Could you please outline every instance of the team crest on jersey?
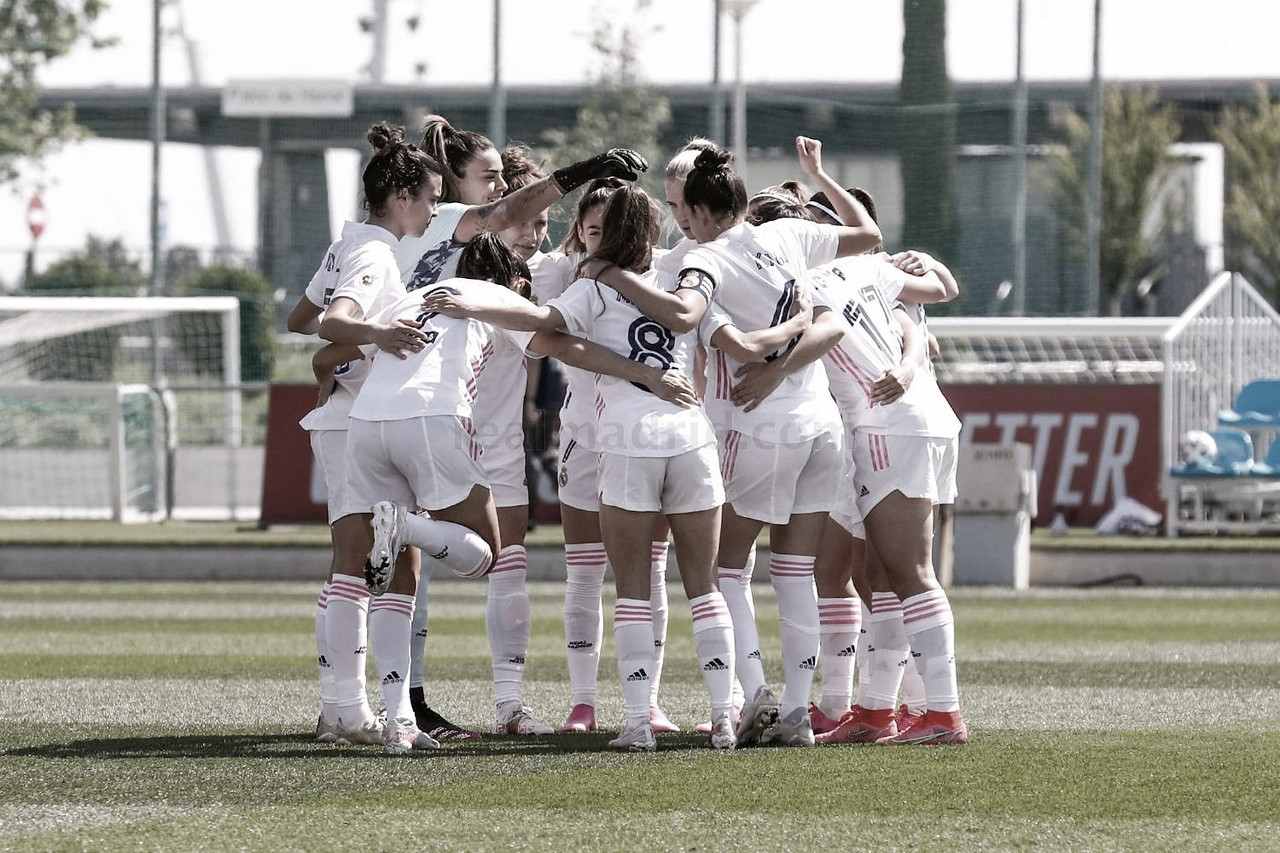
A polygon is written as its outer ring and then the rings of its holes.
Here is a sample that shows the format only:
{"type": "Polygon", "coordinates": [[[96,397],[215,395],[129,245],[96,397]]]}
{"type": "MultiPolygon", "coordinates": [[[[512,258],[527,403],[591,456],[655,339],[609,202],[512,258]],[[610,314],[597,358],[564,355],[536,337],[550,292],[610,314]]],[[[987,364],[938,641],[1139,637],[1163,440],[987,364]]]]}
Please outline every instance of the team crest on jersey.
{"type": "Polygon", "coordinates": [[[567,486],[568,478],[567,466],[562,464],[559,469],[558,476],[558,483],[562,488],[567,486]]]}
{"type": "Polygon", "coordinates": [[[370,274],[366,274],[361,277],[360,282],[362,286],[367,287],[371,287],[374,283],[374,277],[370,274]]]}

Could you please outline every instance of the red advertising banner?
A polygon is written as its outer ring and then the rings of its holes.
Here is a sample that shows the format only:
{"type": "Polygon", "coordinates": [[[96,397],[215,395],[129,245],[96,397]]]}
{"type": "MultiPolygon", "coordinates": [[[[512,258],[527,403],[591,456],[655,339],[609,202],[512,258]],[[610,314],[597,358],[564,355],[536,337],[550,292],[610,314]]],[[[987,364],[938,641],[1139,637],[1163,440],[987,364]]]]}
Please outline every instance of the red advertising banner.
{"type": "Polygon", "coordinates": [[[299,421],[316,406],[317,385],[273,385],[269,391],[267,428],[265,446],[262,499],[258,526],[265,527],[275,524],[327,523],[327,502],[322,475],[316,474],[308,431],[299,425],[299,421]],[[319,483],[313,482],[319,476],[319,483]]]}
{"type": "Polygon", "coordinates": [[[962,422],[961,442],[1026,443],[1032,446],[1032,460],[1039,486],[1037,524],[1049,525],[1056,506],[1062,506],[1067,520],[1071,525],[1093,525],[1124,496],[1128,496],[1157,511],[1164,512],[1160,493],[1161,467],[1160,386],[1153,385],[954,385],[942,389],[962,422]]]}

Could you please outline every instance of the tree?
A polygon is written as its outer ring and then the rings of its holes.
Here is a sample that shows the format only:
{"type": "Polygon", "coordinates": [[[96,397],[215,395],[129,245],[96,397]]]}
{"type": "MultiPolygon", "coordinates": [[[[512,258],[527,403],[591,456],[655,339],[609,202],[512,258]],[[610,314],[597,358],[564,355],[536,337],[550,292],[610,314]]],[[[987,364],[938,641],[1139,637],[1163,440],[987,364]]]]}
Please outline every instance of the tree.
{"type": "MultiPolygon", "coordinates": [[[[1169,233],[1167,215],[1152,229],[1149,222],[1158,195],[1174,163],[1168,149],[1180,136],[1180,126],[1173,106],[1158,104],[1155,92],[1139,87],[1108,86],[1103,97],[1102,205],[1099,270],[1101,286],[1109,301],[1109,314],[1118,317],[1125,294],[1158,266],[1157,248],[1160,235],[1169,233]]],[[[1085,261],[1086,233],[1087,164],[1090,129],[1088,119],[1073,113],[1066,118],[1066,144],[1054,154],[1051,184],[1066,242],[1066,257],[1078,263],[1085,261]]]]}
{"type": "Polygon", "coordinates": [[[638,151],[650,162],[650,169],[639,181],[647,190],[661,198],[663,184],[661,164],[666,159],[659,143],[659,132],[670,120],[670,102],[646,82],[638,65],[637,53],[640,37],[633,27],[640,14],[651,5],[651,0],[636,0],[635,15],[619,16],[625,23],[619,26],[608,20],[597,19],[590,43],[600,62],[600,69],[589,94],[578,110],[576,123],[572,128],[551,130],[544,133],[539,152],[558,167],[614,147],[627,147],[638,151]]]}
{"type": "Polygon", "coordinates": [[[1226,157],[1227,196],[1225,222],[1228,232],[1226,251],[1228,267],[1247,272],[1251,280],[1275,302],[1280,302],[1280,103],[1271,101],[1266,84],[1256,85],[1254,102],[1249,107],[1227,107],[1214,130],[1214,135],[1223,146],[1226,157]]]}
{"type": "MultiPolygon", "coordinates": [[[[270,282],[258,273],[224,265],[214,265],[180,280],[175,288],[178,294],[186,296],[234,296],[240,298],[240,346],[241,378],[246,381],[270,380],[278,346],[275,333],[276,323],[276,307],[270,282]]],[[[207,318],[184,316],[177,333],[179,344],[188,355],[196,372],[207,375],[221,376],[222,360],[210,361],[207,354],[221,349],[207,345],[210,335],[220,335],[220,330],[207,330],[193,324],[207,323],[207,318]]]]}
{"type": "Polygon", "coordinates": [[[25,158],[38,158],[54,151],[61,142],[76,138],[81,133],[74,122],[71,105],[57,111],[38,110],[36,72],[40,66],[66,54],[79,43],[87,39],[94,48],[110,43],[93,37],[89,29],[106,6],[103,0],[0,0],[0,182],[10,183],[17,178],[19,161],[25,158]]]}
{"type": "MultiPolygon", "coordinates": [[[[119,239],[108,242],[91,236],[84,252],[67,256],[49,266],[45,271],[31,276],[26,283],[26,292],[31,295],[60,296],[137,296],[145,291],[146,277],[137,261],[133,260],[119,239]]],[[[110,327],[52,339],[45,344],[45,352],[28,361],[33,377],[44,380],[81,381],[106,381],[112,379],[119,349],[119,328],[110,327]]]]}
{"type": "Polygon", "coordinates": [[[954,209],[955,132],[956,117],[953,93],[946,66],[946,0],[907,0],[903,7],[904,34],[902,48],[903,60],[899,99],[903,109],[899,126],[899,156],[903,187],[904,220],[901,245],[930,252],[946,262],[955,256],[954,209]]]}

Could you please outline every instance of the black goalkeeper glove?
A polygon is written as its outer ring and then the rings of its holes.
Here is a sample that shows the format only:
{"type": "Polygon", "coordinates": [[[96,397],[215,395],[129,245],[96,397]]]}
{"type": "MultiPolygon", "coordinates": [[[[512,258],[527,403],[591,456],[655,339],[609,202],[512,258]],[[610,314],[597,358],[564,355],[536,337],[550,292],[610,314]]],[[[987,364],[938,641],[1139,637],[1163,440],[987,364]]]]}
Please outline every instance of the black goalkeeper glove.
{"type": "Polygon", "coordinates": [[[553,172],[553,178],[566,194],[596,178],[615,177],[633,181],[639,177],[639,173],[647,170],[647,161],[638,152],[628,149],[616,148],[585,160],[580,161],[553,172]]]}

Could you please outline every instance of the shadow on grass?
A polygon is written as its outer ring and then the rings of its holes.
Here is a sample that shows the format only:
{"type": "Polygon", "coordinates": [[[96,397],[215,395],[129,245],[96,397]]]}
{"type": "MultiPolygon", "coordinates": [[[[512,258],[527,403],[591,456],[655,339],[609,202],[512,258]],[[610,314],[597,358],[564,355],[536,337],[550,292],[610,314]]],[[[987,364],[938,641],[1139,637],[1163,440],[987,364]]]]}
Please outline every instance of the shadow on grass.
{"type": "MultiPolygon", "coordinates": [[[[287,733],[238,733],[240,734],[86,739],[0,750],[0,755],[54,759],[77,759],[232,758],[266,758],[299,757],[364,759],[381,753],[378,746],[352,746],[316,743],[309,734],[287,733]]],[[[439,750],[425,751],[420,755],[495,757],[527,756],[609,752],[608,741],[616,735],[610,732],[587,734],[559,734],[544,736],[485,736],[479,741],[445,741],[439,750]]],[[[710,748],[707,736],[694,734],[659,735],[659,752],[710,748]]]]}

